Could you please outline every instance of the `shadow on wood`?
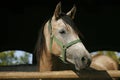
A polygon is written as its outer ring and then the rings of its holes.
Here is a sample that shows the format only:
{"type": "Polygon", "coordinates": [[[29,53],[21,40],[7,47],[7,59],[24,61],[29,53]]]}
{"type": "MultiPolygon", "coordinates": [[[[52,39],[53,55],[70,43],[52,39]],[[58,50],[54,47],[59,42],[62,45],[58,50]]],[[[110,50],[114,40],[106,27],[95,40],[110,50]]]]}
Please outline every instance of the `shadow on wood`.
{"type": "Polygon", "coordinates": [[[82,80],[112,80],[111,76],[109,75],[107,71],[102,71],[104,70],[100,71],[94,69],[90,70],[92,69],[88,70],[86,70],[76,71],[75,72],[80,78],[82,80]],[[97,75],[96,76],[96,74],[97,74],[97,75]]]}

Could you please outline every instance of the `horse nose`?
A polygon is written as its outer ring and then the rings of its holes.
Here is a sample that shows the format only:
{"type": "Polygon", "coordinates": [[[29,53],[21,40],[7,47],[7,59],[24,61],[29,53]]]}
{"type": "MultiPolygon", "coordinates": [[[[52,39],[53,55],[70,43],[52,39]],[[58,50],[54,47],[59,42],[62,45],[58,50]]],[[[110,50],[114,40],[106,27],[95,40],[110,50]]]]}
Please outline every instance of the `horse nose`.
{"type": "Polygon", "coordinates": [[[85,69],[89,67],[91,63],[91,59],[85,56],[81,57],[81,58],[77,56],[74,60],[75,60],[74,63],[75,61],[75,66],[76,70],[78,70],[85,69]]]}
{"type": "Polygon", "coordinates": [[[85,68],[90,66],[91,62],[91,59],[90,59],[85,56],[84,55],[81,59],[82,64],[85,65],[85,68]]]}

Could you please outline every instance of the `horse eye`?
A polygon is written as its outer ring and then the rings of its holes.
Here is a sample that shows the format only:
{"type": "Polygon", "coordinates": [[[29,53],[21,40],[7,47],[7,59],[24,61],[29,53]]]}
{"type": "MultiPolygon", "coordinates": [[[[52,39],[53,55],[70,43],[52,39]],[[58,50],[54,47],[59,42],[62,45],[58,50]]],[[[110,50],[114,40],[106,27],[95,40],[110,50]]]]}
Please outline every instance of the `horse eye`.
{"type": "Polygon", "coordinates": [[[65,34],[67,32],[64,30],[59,31],[60,34],[65,34]]]}

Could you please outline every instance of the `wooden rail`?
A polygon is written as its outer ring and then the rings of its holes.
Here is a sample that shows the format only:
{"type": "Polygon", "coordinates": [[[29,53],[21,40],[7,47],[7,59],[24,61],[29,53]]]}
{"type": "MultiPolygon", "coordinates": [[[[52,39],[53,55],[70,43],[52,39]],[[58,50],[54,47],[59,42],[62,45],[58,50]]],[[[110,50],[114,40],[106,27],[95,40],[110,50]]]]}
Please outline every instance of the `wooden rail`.
{"type": "Polygon", "coordinates": [[[96,72],[92,71],[82,71],[81,74],[83,75],[78,75],[80,76],[76,75],[76,73],[70,70],[68,71],[59,71],[45,72],[0,72],[0,79],[17,79],[17,78],[21,79],[25,78],[23,79],[32,78],[84,78],[89,77],[93,78],[91,77],[101,78],[103,73],[105,72],[111,77],[116,77],[114,78],[119,77],[120,77],[120,71],[116,70],[115,72],[115,70],[103,71],[94,71],[96,72]]]}

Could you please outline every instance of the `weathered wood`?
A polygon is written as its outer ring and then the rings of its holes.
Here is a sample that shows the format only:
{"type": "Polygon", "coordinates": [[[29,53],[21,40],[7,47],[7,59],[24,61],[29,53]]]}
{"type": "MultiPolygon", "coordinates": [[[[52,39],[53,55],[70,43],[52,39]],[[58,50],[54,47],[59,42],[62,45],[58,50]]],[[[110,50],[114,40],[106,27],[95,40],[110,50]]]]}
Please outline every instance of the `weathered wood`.
{"type": "Polygon", "coordinates": [[[1,72],[5,71],[3,72],[7,71],[11,72],[9,71],[14,71],[19,72],[17,71],[22,72],[34,72],[38,70],[37,67],[37,65],[30,64],[32,65],[28,64],[23,65],[25,64],[21,65],[23,64],[19,65],[14,65],[4,66],[0,66],[0,72],[1,72]]]}
{"type": "MultiPolygon", "coordinates": [[[[79,74],[79,77],[77,76],[75,72],[71,71],[53,71],[51,72],[0,72],[0,79],[15,79],[20,78],[18,79],[22,78],[20,79],[34,78],[84,78],[88,77],[95,78],[101,78],[102,77],[101,74],[102,71],[96,71],[98,72],[94,71],[96,72],[93,71],[91,74],[91,72],[89,73],[88,71],[84,71],[84,75],[80,76],[79,74]]],[[[120,71],[111,70],[106,72],[108,73],[111,77],[120,77],[120,71]]]]}

